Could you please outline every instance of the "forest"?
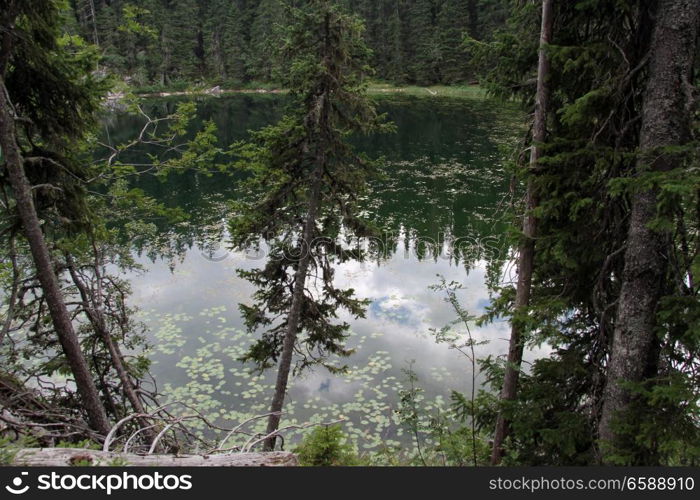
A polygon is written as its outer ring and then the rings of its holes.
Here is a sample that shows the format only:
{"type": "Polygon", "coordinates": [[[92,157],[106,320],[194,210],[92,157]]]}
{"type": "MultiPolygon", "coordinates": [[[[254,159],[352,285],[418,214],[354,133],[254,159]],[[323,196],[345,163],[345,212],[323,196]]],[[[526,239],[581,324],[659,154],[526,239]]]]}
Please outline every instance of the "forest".
{"type": "MultiPolygon", "coordinates": [[[[282,0],[180,0],[150,0],[135,2],[119,0],[77,0],[71,2],[72,14],[66,28],[90,42],[100,44],[104,66],[128,78],[137,87],[186,87],[194,82],[209,82],[229,88],[248,84],[282,83],[285,65],[278,47],[285,36],[289,19],[285,10],[288,3],[282,0]]],[[[505,25],[509,2],[501,0],[471,0],[467,1],[433,0],[410,1],[394,0],[346,0],[337,3],[365,22],[364,41],[373,52],[368,61],[377,78],[393,82],[425,85],[471,81],[476,78],[476,65],[463,51],[466,36],[475,43],[491,39],[496,29],[505,25]]]]}
{"type": "Polygon", "coordinates": [[[223,465],[384,466],[699,466],[700,445],[700,0],[0,0],[0,465],[223,465]]]}

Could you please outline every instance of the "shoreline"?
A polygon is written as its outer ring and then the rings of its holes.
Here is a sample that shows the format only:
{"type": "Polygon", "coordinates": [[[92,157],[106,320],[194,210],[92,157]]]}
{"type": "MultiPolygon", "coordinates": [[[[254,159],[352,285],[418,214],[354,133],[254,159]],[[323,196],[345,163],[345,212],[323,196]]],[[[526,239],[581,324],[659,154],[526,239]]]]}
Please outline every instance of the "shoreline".
{"type": "MultiPolygon", "coordinates": [[[[421,97],[451,97],[455,98],[486,97],[486,90],[478,85],[456,86],[432,86],[428,87],[412,86],[399,87],[379,84],[380,85],[370,85],[367,90],[368,95],[400,94],[421,97]]],[[[159,98],[185,96],[210,96],[214,97],[224,95],[247,94],[285,94],[289,91],[285,89],[266,89],[262,88],[252,89],[224,89],[217,87],[179,91],[141,92],[136,91],[132,94],[140,98],[159,98]]],[[[107,101],[120,101],[126,96],[128,92],[115,92],[107,95],[107,101]]]]}

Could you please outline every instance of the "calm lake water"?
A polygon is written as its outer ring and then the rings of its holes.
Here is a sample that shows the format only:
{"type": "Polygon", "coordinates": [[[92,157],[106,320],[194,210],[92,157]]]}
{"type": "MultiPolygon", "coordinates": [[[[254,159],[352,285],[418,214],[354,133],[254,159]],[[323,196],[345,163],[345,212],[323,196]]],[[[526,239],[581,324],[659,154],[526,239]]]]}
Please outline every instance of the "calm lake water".
{"type": "MultiPolygon", "coordinates": [[[[456,318],[442,294],[431,289],[442,277],[465,286],[458,295],[463,306],[473,314],[482,313],[490,301],[486,283],[489,259],[497,255],[504,256],[502,213],[509,200],[509,178],[502,165],[518,133],[520,115],[513,109],[486,99],[413,98],[394,96],[378,98],[378,106],[396,124],[398,133],[355,140],[358,148],[372,158],[382,158],[383,179],[376,181],[365,207],[369,216],[385,229],[386,251],[382,260],[346,263],[337,267],[337,283],[355,289],[357,297],[371,300],[365,319],[351,320],[352,334],[349,344],[358,350],[347,362],[349,373],[335,377],[320,367],[292,380],[282,425],[347,419],[344,427],[362,450],[376,449],[383,444],[411,446],[396,417],[399,390],[406,388],[405,370],[410,365],[417,376],[427,409],[448,408],[451,390],[469,391],[472,367],[462,355],[435,341],[430,329],[439,329],[456,318]],[[460,243],[455,253],[443,242],[457,239],[460,243]]],[[[237,422],[266,412],[272,392],[274,373],[257,376],[237,360],[253,339],[243,330],[237,304],[250,302],[252,286],[236,276],[236,269],[250,269],[263,264],[261,256],[230,251],[226,241],[227,201],[235,196],[236,177],[185,174],[172,176],[165,183],[149,177],[138,181],[138,186],[167,205],[181,208],[191,217],[186,224],[160,225],[158,242],[135,246],[134,251],[146,271],[130,276],[133,288],[132,303],[140,308],[139,317],[150,329],[152,372],[165,399],[185,401],[223,423],[237,422]]],[[[248,131],[272,123],[282,114],[285,97],[238,95],[215,99],[202,99],[198,104],[199,120],[214,119],[223,146],[246,137],[248,131]]],[[[476,349],[478,357],[505,352],[509,330],[506,322],[473,329],[474,336],[489,343],[476,349]]],[[[106,125],[111,142],[118,143],[136,136],[143,122],[138,116],[116,114],[109,117],[106,125]]],[[[176,101],[160,100],[146,103],[146,111],[161,116],[174,109],[176,101]]],[[[286,433],[292,441],[299,438],[301,431],[286,433]]]]}

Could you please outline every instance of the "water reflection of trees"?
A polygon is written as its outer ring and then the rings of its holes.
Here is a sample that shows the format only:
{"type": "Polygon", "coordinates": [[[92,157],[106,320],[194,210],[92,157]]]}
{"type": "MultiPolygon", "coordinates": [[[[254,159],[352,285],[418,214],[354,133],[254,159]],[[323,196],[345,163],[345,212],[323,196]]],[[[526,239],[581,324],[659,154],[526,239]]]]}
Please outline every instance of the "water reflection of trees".
{"type": "MultiPolygon", "coordinates": [[[[362,202],[367,215],[380,229],[380,241],[369,240],[362,243],[372,258],[387,258],[400,252],[415,259],[449,259],[468,267],[476,261],[502,259],[507,252],[500,210],[508,193],[501,146],[511,140],[514,117],[513,113],[487,101],[424,99],[400,97],[381,97],[377,107],[396,123],[398,133],[355,139],[356,146],[370,157],[381,158],[381,176],[372,182],[372,189],[362,202]]],[[[234,213],[229,202],[246,195],[239,190],[241,174],[186,172],[168,176],[167,183],[155,176],[139,176],[133,184],[168,208],[180,210],[184,217],[175,223],[165,218],[151,220],[152,228],[132,241],[135,251],[152,259],[168,259],[173,265],[191,249],[198,248],[215,260],[226,247],[226,222],[234,213]]],[[[273,122],[279,117],[286,101],[286,96],[259,96],[242,95],[218,99],[207,98],[199,100],[197,116],[191,125],[193,131],[207,120],[213,120],[217,127],[219,146],[224,147],[248,136],[248,132],[273,122]]],[[[117,142],[132,136],[142,125],[142,119],[136,115],[123,114],[106,121],[111,141],[117,142]]],[[[148,114],[165,115],[174,111],[179,99],[160,99],[146,102],[144,109],[148,114]]],[[[147,158],[149,148],[135,148],[125,159],[137,164],[147,158]]]]}

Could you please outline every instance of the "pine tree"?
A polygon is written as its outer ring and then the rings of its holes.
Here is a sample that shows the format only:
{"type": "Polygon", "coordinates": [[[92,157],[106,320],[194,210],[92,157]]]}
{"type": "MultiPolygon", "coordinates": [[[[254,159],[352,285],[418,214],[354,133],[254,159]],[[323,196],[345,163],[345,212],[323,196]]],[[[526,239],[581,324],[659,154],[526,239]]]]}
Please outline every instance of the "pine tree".
{"type": "Polygon", "coordinates": [[[438,18],[438,28],[441,59],[440,82],[448,84],[466,80],[468,74],[468,59],[464,47],[464,40],[467,34],[470,23],[467,2],[463,0],[443,0],[438,18]]]}
{"type": "Polygon", "coordinates": [[[91,426],[95,431],[107,435],[110,425],[69,315],[54,268],[53,259],[39,220],[32,185],[29,180],[27,171],[46,169],[50,172],[59,168],[70,172],[70,167],[61,163],[60,156],[45,149],[49,146],[59,150],[73,139],[80,137],[92,121],[97,104],[93,81],[84,67],[68,60],[66,54],[61,53],[57,39],[59,14],[56,1],[23,2],[11,0],[4,0],[0,5],[0,28],[4,34],[0,51],[0,146],[2,150],[3,170],[12,190],[20,223],[31,251],[36,270],[58,339],[65,355],[91,426]],[[34,146],[39,141],[43,142],[42,149],[34,146]]]}
{"type": "MultiPolygon", "coordinates": [[[[344,346],[349,324],[333,322],[339,310],[344,309],[355,317],[364,315],[365,302],[354,297],[353,290],[341,290],[334,287],[332,263],[359,256],[355,250],[344,251],[338,239],[340,235],[360,237],[370,234],[370,228],[358,215],[358,196],[366,187],[366,181],[373,169],[372,164],[356,154],[346,140],[349,132],[366,133],[381,128],[381,121],[364,93],[369,53],[362,39],[362,23],[356,18],[346,14],[327,0],[311,0],[299,9],[291,9],[289,16],[293,22],[286,51],[291,63],[286,83],[290,89],[292,102],[290,113],[277,124],[257,133],[253,142],[239,146],[242,163],[254,173],[251,188],[263,199],[241,206],[242,215],[231,225],[234,241],[238,247],[250,246],[251,238],[263,238],[270,247],[270,258],[263,269],[238,273],[257,286],[254,304],[240,306],[250,333],[266,329],[244,358],[264,370],[278,364],[277,380],[266,433],[272,437],[278,428],[295,351],[301,356],[297,361],[297,370],[319,363],[335,371],[340,368],[328,361],[329,356],[348,356],[351,352],[344,346]]],[[[273,449],[275,440],[274,436],[266,441],[266,449],[273,449]]]]}
{"type": "Polygon", "coordinates": [[[244,21],[242,9],[237,1],[217,0],[208,4],[203,15],[204,21],[203,29],[204,35],[204,48],[209,65],[209,76],[226,81],[231,80],[240,82],[246,80],[246,53],[247,45],[244,35],[243,25],[244,21]]]}
{"type": "MultiPolygon", "coordinates": [[[[518,389],[518,380],[522,363],[525,339],[522,314],[527,314],[530,301],[535,254],[535,240],[537,233],[537,220],[534,213],[538,204],[538,194],[533,182],[528,182],[526,190],[525,213],[523,217],[523,234],[518,249],[518,279],[514,303],[514,313],[511,323],[511,334],[500,400],[506,404],[515,400],[518,389]]],[[[546,138],[546,124],[551,90],[549,86],[550,56],[547,52],[548,46],[552,41],[553,21],[553,0],[543,0],[542,7],[537,78],[537,83],[530,163],[529,167],[532,172],[537,170],[546,138]]],[[[499,465],[504,452],[504,442],[508,435],[510,423],[502,411],[498,416],[494,435],[491,465],[499,465]]]]}
{"type": "Polygon", "coordinates": [[[255,15],[250,30],[250,40],[247,64],[247,73],[250,79],[259,81],[268,82],[273,80],[280,63],[279,58],[285,19],[281,0],[261,0],[255,11],[255,15]]]}
{"type": "Polygon", "coordinates": [[[200,33],[199,28],[199,10],[197,0],[170,0],[167,4],[165,11],[169,35],[166,42],[168,49],[172,54],[173,63],[170,69],[172,75],[181,78],[190,78],[199,74],[201,59],[198,55],[200,44],[198,38],[200,33]]]}
{"type": "Polygon", "coordinates": [[[437,0],[416,0],[408,11],[409,19],[406,27],[407,31],[405,39],[409,45],[409,50],[411,63],[411,72],[410,77],[413,82],[419,85],[431,85],[441,81],[442,56],[437,25],[437,19],[439,12],[437,0]]]}
{"type": "Polygon", "coordinates": [[[401,0],[388,0],[386,9],[385,42],[382,61],[382,65],[378,70],[383,77],[394,82],[406,82],[406,60],[404,52],[402,36],[402,19],[401,0]]]}

